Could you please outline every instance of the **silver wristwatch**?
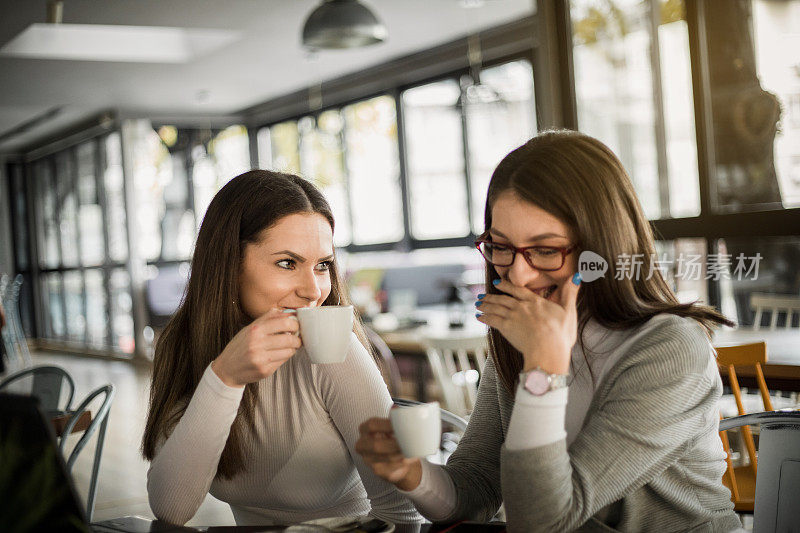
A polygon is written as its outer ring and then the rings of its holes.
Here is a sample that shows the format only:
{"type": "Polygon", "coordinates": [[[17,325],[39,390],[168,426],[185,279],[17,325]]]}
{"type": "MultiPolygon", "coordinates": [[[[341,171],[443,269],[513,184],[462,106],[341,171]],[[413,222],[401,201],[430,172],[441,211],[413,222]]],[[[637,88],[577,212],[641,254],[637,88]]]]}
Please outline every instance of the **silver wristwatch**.
{"type": "Polygon", "coordinates": [[[568,374],[550,374],[538,367],[530,371],[521,373],[520,376],[520,382],[526,391],[535,396],[541,396],[550,391],[566,387],[568,374]]]}

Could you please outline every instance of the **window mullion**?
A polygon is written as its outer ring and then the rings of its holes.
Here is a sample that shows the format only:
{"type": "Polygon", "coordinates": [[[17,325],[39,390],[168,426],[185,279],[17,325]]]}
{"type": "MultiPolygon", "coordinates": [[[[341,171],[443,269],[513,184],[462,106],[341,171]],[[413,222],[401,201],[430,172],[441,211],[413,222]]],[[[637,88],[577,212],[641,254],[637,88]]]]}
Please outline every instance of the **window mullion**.
{"type": "Polygon", "coordinates": [[[351,189],[350,176],[348,164],[348,151],[346,141],[346,131],[347,125],[343,115],[343,111],[340,107],[337,112],[339,116],[341,127],[338,133],[339,143],[342,156],[341,158],[346,201],[347,201],[346,211],[350,230],[350,245],[354,242],[355,228],[353,212],[353,197],[351,189]]]}
{"type": "Polygon", "coordinates": [[[58,187],[57,170],[58,172],[56,155],[52,155],[47,159],[51,169],[50,176],[50,184],[54,192],[54,212],[56,224],[55,238],[59,257],[59,299],[61,303],[60,309],[62,318],[62,333],[61,340],[67,340],[67,325],[66,306],[65,289],[63,275],[64,264],[63,255],[63,249],[61,239],[61,197],[58,187]]]}
{"type": "Polygon", "coordinates": [[[112,262],[110,255],[109,212],[105,182],[105,172],[107,163],[106,146],[108,135],[96,139],[95,162],[95,177],[98,199],[101,210],[101,215],[103,222],[103,229],[104,253],[102,273],[103,279],[103,288],[105,296],[105,304],[104,313],[106,317],[105,342],[106,346],[113,347],[112,334],[112,299],[110,285],[110,266],[112,262]]]}
{"type": "MultiPolygon", "coordinates": [[[[468,122],[467,118],[466,101],[464,97],[464,89],[461,82],[458,83],[462,93],[462,97],[458,106],[460,115],[461,123],[462,150],[464,165],[464,184],[466,188],[466,204],[468,228],[468,237],[473,234],[473,225],[471,173],[471,161],[469,155],[468,122]]],[[[478,81],[472,79],[471,82],[474,83],[478,81]]]]}
{"type": "Polygon", "coordinates": [[[710,80],[708,54],[706,47],[706,17],[704,0],[686,0],[687,25],[689,34],[689,46],[692,77],[692,86],[698,161],[698,166],[701,219],[711,214],[712,185],[715,181],[714,177],[716,165],[716,158],[713,137],[713,126],[711,112],[710,80]]]}
{"type": "Polygon", "coordinates": [[[78,144],[69,149],[69,156],[72,162],[71,169],[71,186],[72,192],[75,196],[75,230],[77,253],[77,262],[78,266],[77,270],[80,274],[81,284],[81,295],[80,299],[83,304],[84,325],[82,342],[87,348],[89,343],[88,334],[88,298],[86,290],[86,286],[85,265],[83,261],[83,238],[80,224],[81,198],[79,188],[79,173],[78,150],[78,144]]]}
{"type": "Polygon", "coordinates": [[[36,201],[36,195],[39,190],[38,176],[34,170],[34,164],[29,162],[23,163],[21,158],[22,172],[22,178],[20,185],[23,191],[26,208],[26,216],[29,229],[27,233],[28,247],[28,268],[30,273],[31,291],[31,298],[30,302],[33,309],[33,329],[32,333],[35,338],[43,337],[46,330],[45,323],[47,318],[42,311],[43,292],[41,288],[41,266],[39,249],[40,245],[38,232],[43,220],[42,216],[36,216],[36,206],[41,203],[36,201]]]}
{"type": "MultiPolygon", "coordinates": [[[[188,134],[189,139],[183,155],[184,159],[183,164],[185,165],[186,183],[187,192],[186,203],[186,208],[192,211],[193,217],[195,223],[194,230],[195,234],[199,233],[198,229],[201,221],[195,207],[194,175],[194,162],[193,153],[195,144],[199,142],[199,136],[196,130],[191,130],[188,134]]],[[[159,250],[159,260],[162,259],[161,254],[159,250]]]]}
{"type": "Polygon", "coordinates": [[[410,196],[408,178],[408,157],[405,136],[405,126],[404,107],[401,92],[398,90],[393,93],[396,109],[397,134],[399,161],[399,168],[403,217],[403,226],[404,234],[401,244],[401,249],[409,251],[412,247],[410,212],[410,196]]]}
{"type": "Polygon", "coordinates": [[[656,144],[656,152],[660,206],[660,214],[662,218],[669,218],[671,213],[668,159],[666,145],[666,129],[660,51],[659,28],[661,21],[660,9],[658,0],[650,0],[648,4],[648,10],[651,34],[650,45],[650,56],[653,92],[654,128],[656,144]]]}

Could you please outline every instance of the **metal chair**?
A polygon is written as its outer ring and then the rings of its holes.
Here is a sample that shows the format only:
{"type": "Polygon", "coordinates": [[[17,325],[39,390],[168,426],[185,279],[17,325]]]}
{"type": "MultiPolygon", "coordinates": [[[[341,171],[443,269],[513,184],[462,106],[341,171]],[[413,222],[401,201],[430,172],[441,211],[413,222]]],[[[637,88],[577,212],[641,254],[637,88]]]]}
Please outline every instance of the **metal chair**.
{"type": "Polygon", "coordinates": [[[453,337],[443,338],[427,337],[422,339],[433,375],[441,389],[443,402],[447,409],[460,416],[469,416],[474,406],[477,393],[477,385],[486,360],[488,349],[487,339],[485,334],[460,337],[453,337]]]}
{"type": "Polygon", "coordinates": [[[39,399],[43,410],[52,416],[70,412],[75,392],[75,385],[71,376],[61,367],[46,365],[41,365],[20,370],[5,377],[0,383],[0,391],[6,390],[12,392],[34,396],[39,399]],[[29,387],[25,386],[24,382],[27,378],[31,378],[31,383],[29,387]],[[66,391],[66,401],[61,401],[66,391]]]}
{"type": "Polygon", "coordinates": [[[759,450],[759,461],[756,481],[753,531],[795,531],[800,520],[800,508],[797,504],[797,496],[800,492],[800,411],[774,411],[739,416],[722,420],[719,426],[721,432],[738,427],[744,428],[756,424],[760,424],[759,450]]]}
{"type": "Polygon", "coordinates": [[[74,380],[62,367],[43,365],[20,370],[0,381],[0,390],[30,395],[39,399],[42,409],[50,416],[69,415],[70,417],[59,437],[59,447],[70,473],[80,453],[94,434],[99,430],[91,474],[87,504],[87,515],[91,521],[97,489],[97,482],[109,411],[114,395],[114,387],[110,384],[94,390],[73,411],[72,406],[75,390],[74,380]],[[96,414],[68,455],[66,450],[67,442],[82,414],[88,412],[89,403],[102,394],[106,395],[96,414]],[[26,387],[25,380],[31,378],[31,384],[26,387]]]}
{"type": "Polygon", "coordinates": [[[112,383],[93,390],[81,403],[73,413],[65,428],[59,444],[59,448],[66,461],[67,468],[71,471],[79,455],[93,435],[99,429],[92,466],[87,501],[87,517],[91,522],[93,514],[96,496],[99,469],[111,404],[115,394],[115,389],[112,383]],[[88,405],[101,394],[105,396],[93,419],[69,454],[66,449],[67,438],[72,432],[75,426],[84,412],[88,412],[88,405]]]}

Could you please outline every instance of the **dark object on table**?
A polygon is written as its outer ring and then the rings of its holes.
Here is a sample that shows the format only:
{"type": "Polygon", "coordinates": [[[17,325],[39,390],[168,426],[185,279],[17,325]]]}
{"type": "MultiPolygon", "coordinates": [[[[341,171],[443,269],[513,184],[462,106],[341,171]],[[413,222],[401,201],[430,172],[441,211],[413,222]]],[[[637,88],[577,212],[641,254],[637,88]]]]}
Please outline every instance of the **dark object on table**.
{"type": "Polygon", "coordinates": [[[83,509],[69,477],[63,460],[56,446],[51,423],[46,419],[39,406],[39,400],[35,397],[6,394],[0,394],[0,455],[3,459],[3,467],[0,471],[0,530],[9,533],[16,531],[89,531],[83,509]]]}
{"type": "Polygon", "coordinates": [[[465,315],[465,302],[464,302],[458,285],[454,283],[451,283],[448,289],[447,304],[447,310],[449,323],[448,325],[450,329],[460,329],[464,327],[465,315]]]}

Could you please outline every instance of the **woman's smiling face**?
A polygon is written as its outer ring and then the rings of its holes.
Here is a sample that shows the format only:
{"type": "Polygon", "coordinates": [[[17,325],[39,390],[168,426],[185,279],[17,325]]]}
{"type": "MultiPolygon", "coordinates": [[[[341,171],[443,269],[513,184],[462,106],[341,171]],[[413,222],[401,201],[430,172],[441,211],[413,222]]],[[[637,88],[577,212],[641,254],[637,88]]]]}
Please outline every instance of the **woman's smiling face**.
{"type": "MultiPolygon", "coordinates": [[[[498,196],[492,207],[492,223],[488,233],[493,243],[510,245],[515,247],[544,246],[566,248],[575,244],[574,235],[568,226],[550,213],[531,203],[522,199],[512,191],[505,191],[498,196]]],[[[577,269],[577,255],[574,251],[566,255],[563,267],[555,271],[541,271],[534,268],[520,254],[516,254],[513,264],[507,267],[493,266],[500,277],[519,287],[523,287],[551,300],[556,300],[561,287],[570,280],[577,269]]]]}
{"type": "Polygon", "coordinates": [[[254,319],[273,308],[283,309],[320,306],[331,292],[331,275],[330,268],[333,261],[333,239],[331,226],[323,216],[315,213],[296,213],[282,218],[275,224],[263,232],[259,241],[246,246],[242,262],[239,283],[239,296],[241,308],[245,314],[254,319]]]}

